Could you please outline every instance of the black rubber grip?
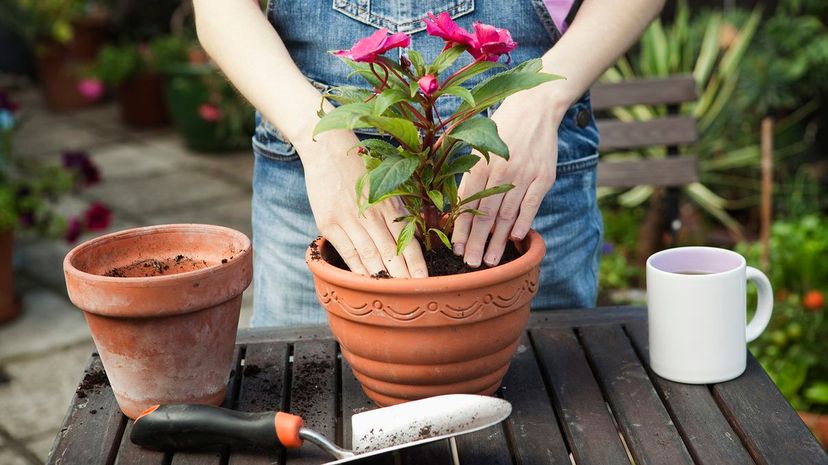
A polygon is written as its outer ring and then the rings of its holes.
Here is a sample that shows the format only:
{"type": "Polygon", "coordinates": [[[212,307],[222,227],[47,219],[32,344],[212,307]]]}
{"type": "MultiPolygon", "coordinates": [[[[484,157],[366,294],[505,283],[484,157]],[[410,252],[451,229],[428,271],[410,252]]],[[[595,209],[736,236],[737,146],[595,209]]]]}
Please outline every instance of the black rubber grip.
{"type": "Polygon", "coordinates": [[[276,447],[281,445],[275,431],[275,412],[252,413],[236,411],[213,406],[194,404],[176,404],[174,405],[161,405],[155,410],[141,417],[134,423],[130,437],[132,442],[143,447],[159,450],[178,450],[203,449],[226,445],[237,447],[276,447]]]}

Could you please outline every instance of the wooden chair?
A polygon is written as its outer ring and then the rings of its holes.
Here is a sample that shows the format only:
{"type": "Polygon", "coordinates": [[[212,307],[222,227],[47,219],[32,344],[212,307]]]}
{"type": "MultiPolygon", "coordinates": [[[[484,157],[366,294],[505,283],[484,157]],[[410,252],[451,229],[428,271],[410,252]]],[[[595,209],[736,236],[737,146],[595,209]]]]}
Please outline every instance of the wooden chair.
{"type": "Polygon", "coordinates": [[[640,149],[657,146],[666,147],[667,158],[618,161],[601,161],[598,166],[598,187],[628,188],[641,185],[667,188],[664,200],[665,222],[669,227],[673,240],[681,225],[678,212],[678,201],[681,187],[699,180],[698,162],[695,156],[679,156],[679,146],[694,143],[698,137],[695,118],[678,115],[680,104],[697,99],[696,84],[692,76],[678,76],[662,79],[644,79],[614,83],[601,83],[594,86],[591,91],[592,106],[597,116],[597,124],[601,134],[600,149],[602,153],[640,149]],[[608,116],[608,110],[614,107],[627,107],[640,104],[647,105],[667,105],[669,116],[645,121],[624,122],[608,116]]]}

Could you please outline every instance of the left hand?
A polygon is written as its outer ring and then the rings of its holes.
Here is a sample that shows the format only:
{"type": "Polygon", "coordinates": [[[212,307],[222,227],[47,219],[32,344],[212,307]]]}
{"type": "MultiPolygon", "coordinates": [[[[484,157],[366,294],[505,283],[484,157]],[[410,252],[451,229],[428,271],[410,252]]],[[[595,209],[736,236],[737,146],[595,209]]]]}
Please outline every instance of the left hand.
{"type": "Polygon", "coordinates": [[[515,187],[504,194],[492,196],[471,203],[466,206],[482,211],[483,215],[464,214],[457,219],[452,234],[453,251],[472,267],[479,267],[482,260],[489,266],[495,266],[500,262],[508,239],[521,240],[526,236],[545,196],[555,183],[557,159],[557,131],[568,105],[550,103],[548,88],[541,87],[537,93],[535,89],[516,94],[506,99],[492,116],[498,128],[498,133],[509,148],[510,157],[508,161],[493,154],[489,163],[479,162],[462,179],[458,192],[461,199],[487,188],[511,182],[515,187]],[[491,233],[491,238],[487,248],[486,243],[491,233]]]}

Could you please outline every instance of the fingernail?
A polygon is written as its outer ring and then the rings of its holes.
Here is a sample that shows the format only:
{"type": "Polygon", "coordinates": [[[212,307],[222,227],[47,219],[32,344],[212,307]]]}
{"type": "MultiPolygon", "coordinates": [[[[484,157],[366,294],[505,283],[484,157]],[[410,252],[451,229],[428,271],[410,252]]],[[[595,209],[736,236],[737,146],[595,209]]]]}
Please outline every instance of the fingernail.
{"type": "Polygon", "coordinates": [[[458,256],[462,256],[464,254],[465,248],[464,244],[460,243],[458,243],[453,245],[453,253],[458,256]]]}
{"type": "Polygon", "coordinates": [[[480,262],[478,260],[475,264],[475,262],[466,262],[466,266],[467,265],[472,268],[477,268],[480,266],[480,262]]]}
{"type": "Polygon", "coordinates": [[[498,260],[497,257],[486,257],[484,260],[487,266],[492,267],[496,266],[498,264],[498,260]]]}
{"type": "Polygon", "coordinates": [[[521,240],[526,236],[527,232],[528,231],[522,230],[520,230],[514,229],[509,237],[513,240],[521,240]]]}

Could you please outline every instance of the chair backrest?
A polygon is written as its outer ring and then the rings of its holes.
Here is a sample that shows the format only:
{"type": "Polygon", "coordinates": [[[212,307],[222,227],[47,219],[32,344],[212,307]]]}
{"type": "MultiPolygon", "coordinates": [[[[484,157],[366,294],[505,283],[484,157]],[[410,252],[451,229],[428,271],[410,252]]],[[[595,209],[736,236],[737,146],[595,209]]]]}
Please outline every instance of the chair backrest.
{"type": "Polygon", "coordinates": [[[677,156],[679,145],[691,144],[698,139],[695,118],[677,115],[680,103],[692,101],[697,99],[696,84],[692,76],[677,76],[663,79],[644,79],[612,83],[597,83],[591,90],[592,107],[598,116],[597,123],[601,135],[600,150],[606,152],[661,146],[666,147],[669,156],[662,159],[649,159],[622,161],[600,161],[598,168],[597,185],[607,187],[630,187],[638,185],[646,185],[666,187],[679,187],[699,180],[697,158],[692,156],[677,156]],[[626,122],[602,117],[612,107],[626,107],[640,104],[647,105],[666,104],[670,114],[666,117],[643,121],[626,122]]]}

